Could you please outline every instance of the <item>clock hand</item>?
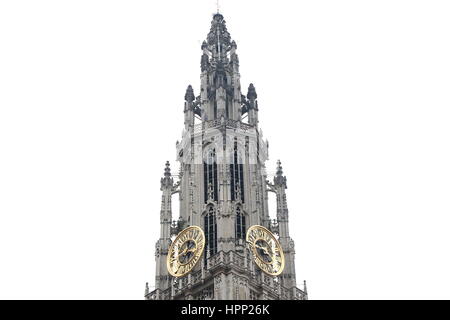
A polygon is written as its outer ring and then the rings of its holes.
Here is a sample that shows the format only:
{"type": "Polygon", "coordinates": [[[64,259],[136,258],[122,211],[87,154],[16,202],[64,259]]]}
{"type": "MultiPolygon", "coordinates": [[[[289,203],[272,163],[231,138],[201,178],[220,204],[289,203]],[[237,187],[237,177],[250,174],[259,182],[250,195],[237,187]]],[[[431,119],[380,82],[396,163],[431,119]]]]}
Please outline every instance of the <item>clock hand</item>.
{"type": "Polygon", "coordinates": [[[256,247],[264,251],[266,253],[264,254],[270,255],[267,249],[268,248],[263,247],[259,245],[256,245],[256,247]]]}
{"type": "Polygon", "coordinates": [[[189,248],[186,246],[183,250],[183,251],[179,253],[179,256],[183,256],[190,252],[195,252],[196,248],[195,247],[193,248],[189,248]]]}
{"type": "Polygon", "coordinates": [[[188,249],[187,248],[186,246],[180,254],[179,252],[180,257],[182,255],[185,255],[188,249]]]}

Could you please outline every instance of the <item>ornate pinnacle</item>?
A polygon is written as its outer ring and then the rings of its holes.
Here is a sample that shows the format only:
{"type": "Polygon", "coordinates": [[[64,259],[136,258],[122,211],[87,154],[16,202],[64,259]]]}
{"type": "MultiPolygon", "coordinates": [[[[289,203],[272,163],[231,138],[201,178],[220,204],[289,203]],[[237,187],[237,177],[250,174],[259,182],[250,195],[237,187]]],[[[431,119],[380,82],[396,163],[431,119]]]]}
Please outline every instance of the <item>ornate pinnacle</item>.
{"type": "Polygon", "coordinates": [[[204,53],[203,52],[201,59],[201,71],[203,72],[207,70],[210,65],[209,58],[208,54],[204,53]]]}
{"type": "MultiPolygon", "coordinates": [[[[223,17],[220,13],[213,14],[213,19],[211,25],[210,31],[207,36],[207,44],[209,50],[215,52],[216,57],[219,61],[223,58],[226,51],[230,50],[231,37],[229,32],[227,30],[226,23],[223,17]]],[[[203,44],[201,49],[205,49],[204,44],[203,44]]]]}
{"type": "Polygon", "coordinates": [[[251,100],[255,100],[257,98],[257,94],[254,86],[251,82],[248,89],[247,98],[251,100]]]}
{"type": "Polygon", "coordinates": [[[187,90],[186,88],[185,98],[184,96],[185,100],[189,103],[192,103],[195,99],[195,97],[193,89],[191,85],[188,85],[187,90]]]}
{"type": "Polygon", "coordinates": [[[279,159],[277,162],[277,168],[276,175],[278,176],[282,176],[283,174],[281,163],[281,162],[279,159]]]}
{"type": "Polygon", "coordinates": [[[239,59],[237,54],[236,53],[237,46],[235,41],[234,40],[231,42],[230,51],[230,56],[232,63],[238,66],[239,64],[239,59]]]}
{"type": "Polygon", "coordinates": [[[277,167],[276,174],[274,178],[274,185],[278,186],[282,186],[285,188],[287,188],[286,179],[285,175],[284,177],[280,159],[277,162],[277,167]]]}
{"type": "Polygon", "coordinates": [[[170,177],[171,175],[170,162],[168,161],[166,161],[164,172],[164,176],[166,177],[170,177]]]}
{"type": "Polygon", "coordinates": [[[163,188],[172,188],[173,186],[173,179],[171,176],[170,164],[169,161],[166,161],[164,172],[164,176],[165,177],[161,178],[161,190],[163,190],[163,188]]]}

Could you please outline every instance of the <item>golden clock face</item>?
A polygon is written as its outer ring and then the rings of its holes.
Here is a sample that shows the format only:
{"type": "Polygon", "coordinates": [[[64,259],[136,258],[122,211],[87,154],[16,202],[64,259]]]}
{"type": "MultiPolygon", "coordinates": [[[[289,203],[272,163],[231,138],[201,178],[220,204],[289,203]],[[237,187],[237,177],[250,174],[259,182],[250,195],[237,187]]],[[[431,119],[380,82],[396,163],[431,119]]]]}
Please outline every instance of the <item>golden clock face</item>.
{"type": "Polygon", "coordinates": [[[280,244],[273,234],[266,228],[258,225],[254,225],[248,229],[246,239],[252,251],[253,257],[255,262],[261,270],[270,275],[276,276],[282,273],[285,264],[284,255],[280,244]]]}
{"type": "Polygon", "coordinates": [[[170,246],[167,259],[167,267],[170,274],[175,277],[180,277],[184,276],[192,270],[200,259],[202,255],[205,245],[205,236],[203,230],[197,226],[190,226],[179,233],[170,246]]]}

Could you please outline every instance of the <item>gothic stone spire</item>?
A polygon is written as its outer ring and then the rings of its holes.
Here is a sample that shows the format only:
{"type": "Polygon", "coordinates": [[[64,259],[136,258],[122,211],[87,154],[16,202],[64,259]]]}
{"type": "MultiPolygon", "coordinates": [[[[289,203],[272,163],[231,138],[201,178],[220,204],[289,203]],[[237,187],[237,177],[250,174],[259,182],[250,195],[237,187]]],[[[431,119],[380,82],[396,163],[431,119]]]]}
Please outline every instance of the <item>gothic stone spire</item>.
{"type": "Polygon", "coordinates": [[[222,14],[213,14],[210,31],[201,46],[202,51],[199,96],[195,96],[192,86],[187,87],[184,97],[184,122],[183,139],[177,146],[177,159],[180,163],[180,173],[175,184],[170,165],[167,161],[161,181],[160,237],[156,247],[156,258],[155,291],[145,293],[148,298],[161,299],[199,299],[203,298],[220,299],[297,299],[307,297],[296,287],[294,259],[294,243],[289,236],[286,194],[286,180],[279,161],[273,185],[266,180],[265,165],[268,155],[268,145],[258,127],[258,99],[255,86],[251,83],[244,95],[241,86],[236,42],[232,40],[222,14]],[[266,192],[276,192],[276,228],[285,256],[285,271],[276,278],[264,276],[250,258],[252,252],[244,245],[246,229],[253,224],[271,227],[266,192]],[[167,271],[167,252],[171,242],[171,235],[184,228],[183,224],[201,227],[205,234],[205,254],[186,279],[174,279],[167,271]],[[172,196],[177,193],[179,201],[179,217],[176,224],[172,224],[172,196]]]}

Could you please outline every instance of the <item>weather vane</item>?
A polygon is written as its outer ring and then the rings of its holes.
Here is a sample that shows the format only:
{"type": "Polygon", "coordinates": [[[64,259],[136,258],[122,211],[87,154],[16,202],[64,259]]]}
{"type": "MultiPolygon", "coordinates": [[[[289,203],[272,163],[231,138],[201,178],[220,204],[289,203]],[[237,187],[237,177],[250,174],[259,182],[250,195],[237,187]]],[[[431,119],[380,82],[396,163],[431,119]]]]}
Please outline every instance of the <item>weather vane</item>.
{"type": "Polygon", "coordinates": [[[217,13],[219,13],[220,5],[219,4],[219,0],[216,0],[217,13]]]}

